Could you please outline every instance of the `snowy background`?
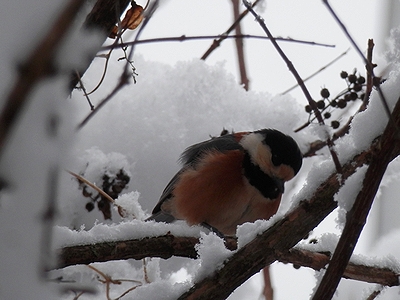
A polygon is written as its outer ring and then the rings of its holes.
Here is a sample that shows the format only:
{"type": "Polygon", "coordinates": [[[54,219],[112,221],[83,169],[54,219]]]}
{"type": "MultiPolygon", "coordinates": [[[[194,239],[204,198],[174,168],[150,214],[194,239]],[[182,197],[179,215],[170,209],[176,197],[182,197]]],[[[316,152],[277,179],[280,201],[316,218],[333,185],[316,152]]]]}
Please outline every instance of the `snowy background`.
{"type": "MultiPolygon", "coordinates": [[[[91,111],[82,92],[66,93],[67,76],[65,70],[78,66],[99,38],[76,32],[57,57],[60,75],[44,81],[35,89],[1,157],[0,176],[9,186],[0,193],[0,299],[75,299],[73,292],[59,293],[67,283],[46,283],[40,270],[43,264],[53,264],[43,247],[46,227],[41,218],[50,198],[57,197],[58,212],[52,241],[53,247],[165,234],[168,230],[177,235],[202,237],[199,260],[175,259],[167,261],[152,259],[146,266],[150,282],[128,293],[123,299],[174,299],[189,287],[190,281],[202,278],[229,255],[218,238],[202,233],[200,227],[189,228],[182,223],[172,225],[148,224],[129,218],[122,220],[114,209],[111,221],[106,221],[96,208],[89,213],[85,208],[87,201],[77,183],[65,170],[84,173],[87,179],[98,184],[103,173],[113,176],[122,168],[132,178],[117,203],[133,211],[140,220],[150,213],[164,187],[179,168],[177,161],[181,152],[189,145],[218,135],[223,128],[236,131],[274,127],[293,136],[303,150],[318,137],[319,130],[315,125],[296,134],[292,131],[304,123],[308,116],[304,111],[305,99],[296,89],[289,95],[278,95],[294,84],[294,80],[268,41],[245,41],[247,65],[250,78],[250,91],[246,92],[238,83],[233,42],[227,41],[205,62],[198,60],[212,42],[159,43],[137,46],[134,57],[137,83],[126,86],[80,130],[76,132],[76,125],[91,111]],[[48,133],[49,117],[56,116],[59,124],[55,137],[48,133]],[[58,182],[56,194],[49,193],[49,185],[58,182]]],[[[304,78],[350,47],[320,1],[271,1],[265,3],[262,13],[274,34],[337,45],[331,48],[281,43],[304,78]]],[[[59,12],[63,1],[36,0],[28,5],[2,0],[0,4],[0,71],[1,109],[17,75],[17,66],[34,48],[59,12]]],[[[388,170],[367,225],[355,252],[366,255],[364,261],[398,269],[400,239],[398,213],[400,205],[396,203],[399,163],[395,160],[388,170]],[[389,209],[380,203],[390,203],[389,209]]],[[[232,22],[230,2],[169,0],[161,3],[141,38],[168,36],[218,34],[226,30],[232,22]]],[[[400,54],[394,50],[385,63],[385,32],[373,22],[385,10],[385,6],[372,1],[332,2],[363,49],[367,39],[377,34],[379,70],[389,78],[384,87],[393,103],[400,93],[398,74],[385,66],[395,69],[400,54]]],[[[312,270],[275,263],[271,268],[276,299],[308,299],[319,275],[312,270]]],[[[377,97],[373,95],[370,108],[356,120],[352,134],[338,143],[339,154],[343,160],[366,147],[371,139],[383,131],[386,121],[377,97]]],[[[306,161],[299,175],[289,183],[278,215],[281,215],[325,176],[331,165],[328,154],[322,154],[306,161]]],[[[98,294],[85,293],[78,299],[105,299],[105,286],[97,280],[102,275],[86,266],[74,266],[50,272],[50,278],[62,277],[69,285],[83,287],[98,294]]],[[[356,67],[363,74],[363,63],[352,49],[347,56],[308,83],[313,96],[318,97],[320,89],[326,86],[335,94],[346,87],[338,74],[343,70],[350,72],[356,67]]],[[[129,260],[92,265],[112,278],[134,280],[111,286],[111,298],[117,297],[143,280],[143,263],[129,260]]],[[[122,51],[115,50],[110,59],[105,81],[90,98],[95,105],[114,88],[124,65],[122,51]]],[[[341,209],[347,209],[348,202],[343,202],[338,213],[333,213],[310,237],[318,237],[325,233],[322,246],[331,247],[342,224],[341,209]]],[[[335,299],[364,299],[373,286],[343,279],[335,299]]],[[[260,299],[262,286],[262,275],[256,275],[233,293],[229,299],[260,299]]],[[[96,86],[104,69],[104,58],[96,58],[82,80],[88,90],[96,86]]],[[[363,172],[359,172],[338,195],[338,199],[350,198],[357,189],[363,172]]],[[[249,15],[243,23],[243,32],[260,35],[264,34],[249,15]]],[[[399,288],[389,288],[379,299],[398,299],[399,288]]],[[[124,40],[133,40],[135,32],[125,34],[124,40]]],[[[393,44],[398,45],[400,35],[395,32],[393,44]]]]}

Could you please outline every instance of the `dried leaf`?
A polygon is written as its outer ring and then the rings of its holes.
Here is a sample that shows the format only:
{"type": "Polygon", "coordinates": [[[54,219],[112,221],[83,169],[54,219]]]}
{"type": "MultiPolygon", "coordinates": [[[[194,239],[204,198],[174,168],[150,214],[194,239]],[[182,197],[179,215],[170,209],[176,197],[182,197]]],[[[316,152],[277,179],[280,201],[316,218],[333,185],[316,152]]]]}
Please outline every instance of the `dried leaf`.
{"type": "MultiPolygon", "coordinates": [[[[132,5],[132,7],[127,11],[124,18],[121,22],[121,30],[125,30],[129,29],[131,30],[135,29],[139,26],[143,19],[143,7],[139,5],[137,5],[133,0],[132,5]]],[[[111,32],[109,36],[111,38],[116,38],[118,34],[119,28],[119,27],[115,25],[111,32]]]]}

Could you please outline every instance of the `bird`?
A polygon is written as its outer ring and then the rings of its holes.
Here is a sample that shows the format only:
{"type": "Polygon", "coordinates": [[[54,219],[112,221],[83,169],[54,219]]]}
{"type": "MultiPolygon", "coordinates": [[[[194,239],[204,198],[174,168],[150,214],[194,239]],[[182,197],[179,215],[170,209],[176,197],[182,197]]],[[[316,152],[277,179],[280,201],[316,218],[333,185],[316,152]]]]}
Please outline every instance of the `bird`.
{"type": "Polygon", "coordinates": [[[267,220],[277,212],[284,192],[284,183],[292,179],[300,170],[302,163],[302,154],[297,144],[293,138],[275,129],[268,128],[254,131],[230,133],[190,146],[182,154],[179,160],[183,166],[169,182],[162,193],[160,198],[147,221],[152,221],[170,223],[176,220],[183,220],[190,225],[202,225],[221,236],[234,236],[238,225],[248,222],[254,222],[259,219],[267,220]]]}

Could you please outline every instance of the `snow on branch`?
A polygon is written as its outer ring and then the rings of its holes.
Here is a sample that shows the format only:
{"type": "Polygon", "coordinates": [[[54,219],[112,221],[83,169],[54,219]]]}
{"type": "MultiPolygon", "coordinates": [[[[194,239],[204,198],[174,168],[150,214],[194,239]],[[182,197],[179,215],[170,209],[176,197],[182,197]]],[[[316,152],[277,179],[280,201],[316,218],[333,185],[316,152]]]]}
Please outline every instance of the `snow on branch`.
{"type": "MultiPolygon", "coordinates": [[[[365,164],[369,164],[379,155],[382,143],[393,146],[389,159],[394,159],[399,153],[399,148],[389,141],[382,141],[382,137],[374,140],[369,149],[362,152],[343,165],[343,171],[340,179],[335,172],[316,188],[312,197],[299,202],[298,206],[264,232],[246,245],[233,252],[221,269],[195,284],[189,291],[182,295],[179,299],[195,298],[200,299],[224,299],[237,287],[263,268],[277,260],[319,269],[325,266],[329,261],[329,255],[318,253],[312,253],[292,248],[300,241],[328,215],[338,206],[334,197],[346,179],[356,172],[358,168],[365,164]]],[[[76,264],[131,258],[140,259],[144,257],[157,257],[168,258],[172,256],[197,257],[195,246],[198,242],[198,238],[188,237],[178,237],[169,233],[163,236],[141,239],[99,243],[88,245],[65,247],[60,250],[61,267],[76,264]]],[[[354,264],[347,264],[343,277],[391,285],[398,285],[397,274],[389,269],[372,267],[354,264]]],[[[400,121],[400,105],[398,101],[395,111],[395,118],[400,121]]],[[[236,240],[231,240],[226,243],[228,249],[235,249],[236,240]]],[[[385,139],[393,139],[397,135],[385,135],[385,139]]]]}

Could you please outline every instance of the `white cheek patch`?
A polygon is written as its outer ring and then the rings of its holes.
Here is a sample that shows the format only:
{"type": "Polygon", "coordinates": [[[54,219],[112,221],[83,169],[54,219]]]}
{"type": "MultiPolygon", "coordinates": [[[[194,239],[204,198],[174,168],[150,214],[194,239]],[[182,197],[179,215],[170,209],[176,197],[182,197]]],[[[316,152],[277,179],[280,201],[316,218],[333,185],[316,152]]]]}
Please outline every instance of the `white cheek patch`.
{"type": "Polygon", "coordinates": [[[271,171],[273,167],[271,163],[271,155],[269,147],[263,143],[264,137],[261,133],[251,133],[242,138],[240,143],[243,147],[250,155],[251,161],[252,159],[253,164],[257,165],[267,174],[271,175],[271,171]]]}
{"type": "Polygon", "coordinates": [[[264,138],[261,134],[257,133],[250,133],[242,138],[240,142],[240,143],[243,147],[250,155],[251,159],[254,159],[257,155],[258,150],[258,146],[261,145],[264,138]]]}

